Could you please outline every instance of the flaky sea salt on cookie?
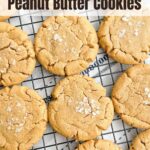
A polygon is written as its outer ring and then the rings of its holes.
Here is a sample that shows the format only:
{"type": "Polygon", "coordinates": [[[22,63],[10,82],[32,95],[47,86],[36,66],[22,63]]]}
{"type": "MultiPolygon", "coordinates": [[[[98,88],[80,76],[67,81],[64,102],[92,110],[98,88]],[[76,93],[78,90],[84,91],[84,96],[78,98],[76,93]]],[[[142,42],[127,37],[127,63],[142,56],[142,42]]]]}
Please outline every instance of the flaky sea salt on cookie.
{"type": "Polygon", "coordinates": [[[137,128],[142,128],[146,129],[150,128],[150,116],[149,118],[150,110],[150,65],[146,64],[139,64],[141,65],[136,65],[130,68],[122,74],[116,82],[113,88],[112,94],[112,98],[114,105],[116,111],[125,122],[130,125],[137,128]]]}
{"type": "Polygon", "coordinates": [[[47,110],[46,105],[44,101],[36,92],[26,87],[16,86],[11,87],[13,88],[5,88],[1,90],[0,91],[0,149],[3,150],[27,150],[31,148],[42,136],[46,128],[47,120],[47,110]]]}
{"type": "Polygon", "coordinates": [[[43,23],[36,36],[35,41],[35,46],[36,54],[37,58],[42,65],[49,71],[55,74],[60,75],[71,75],[78,74],[82,71],[86,69],[89,65],[95,58],[98,51],[98,40],[96,32],[92,25],[90,24],[86,18],[82,17],[75,16],[65,17],[60,16],[56,17],[50,17],[46,19],[43,23]]]}
{"type": "Polygon", "coordinates": [[[15,27],[9,24],[4,22],[0,22],[0,85],[9,86],[21,83],[23,81],[32,74],[33,70],[35,66],[36,61],[35,59],[35,55],[32,42],[29,40],[27,34],[18,28],[15,27]]]}
{"type": "Polygon", "coordinates": [[[100,134],[102,130],[106,130],[111,123],[112,119],[113,119],[114,111],[113,106],[111,100],[107,97],[105,96],[106,92],[104,88],[99,84],[95,82],[92,78],[84,76],[78,75],[74,75],[76,76],[71,76],[64,79],[59,82],[52,93],[52,100],[49,105],[48,112],[49,122],[52,127],[55,130],[66,137],[71,138],[82,141],[88,140],[96,138],[100,134]]]}
{"type": "Polygon", "coordinates": [[[150,47],[149,49],[150,41],[150,27],[149,29],[150,23],[150,17],[131,17],[125,16],[121,17],[117,17],[111,16],[113,17],[105,17],[100,26],[98,33],[99,41],[100,45],[106,52],[109,56],[118,62],[125,64],[136,64],[144,62],[145,59],[148,58],[148,52],[150,52],[150,47]]]}
{"type": "Polygon", "coordinates": [[[92,140],[85,142],[81,144],[79,144],[78,148],[75,150],[121,150],[121,148],[117,145],[111,142],[112,141],[104,140],[92,140]]]}

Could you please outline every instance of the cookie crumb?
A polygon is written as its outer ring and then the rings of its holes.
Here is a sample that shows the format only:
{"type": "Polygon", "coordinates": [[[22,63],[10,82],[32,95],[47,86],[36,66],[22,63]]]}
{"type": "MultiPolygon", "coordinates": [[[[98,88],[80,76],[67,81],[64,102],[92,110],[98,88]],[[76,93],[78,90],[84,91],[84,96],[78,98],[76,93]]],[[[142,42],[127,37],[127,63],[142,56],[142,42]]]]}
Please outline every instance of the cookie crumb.
{"type": "Polygon", "coordinates": [[[63,41],[60,35],[59,34],[55,34],[53,38],[56,42],[57,41],[62,42],[63,41]]]}
{"type": "Polygon", "coordinates": [[[124,30],[123,28],[120,32],[119,30],[119,37],[122,38],[123,38],[126,32],[125,28],[124,30]]]}

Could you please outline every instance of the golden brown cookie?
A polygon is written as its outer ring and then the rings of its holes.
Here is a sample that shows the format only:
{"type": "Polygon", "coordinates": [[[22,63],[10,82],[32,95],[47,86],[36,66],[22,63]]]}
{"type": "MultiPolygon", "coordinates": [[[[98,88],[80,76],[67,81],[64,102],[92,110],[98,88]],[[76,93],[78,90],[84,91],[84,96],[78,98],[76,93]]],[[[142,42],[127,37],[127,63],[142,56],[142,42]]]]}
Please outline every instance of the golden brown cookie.
{"type": "Polygon", "coordinates": [[[149,46],[150,44],[150,27],[149,29],[150,21],[150,17],[127,17],[125,16],[121,17],[117,17],[111,16],[113,17],[105,17],[100,26],[98,34],[99,38],[99,42],[101,46],[106,52],[110,57],[119,62],[125,64],[135,64],[142,63],[147,57],[148,59],[148,53],[150,50],[149,46]]]}
{"type": "Polygon", "coordinates": [[[85,76],[78,75],[74,75],[66,78],[60,81],[56,86],[53,92],[52,93],[52,99],[54,99],[50,102],[48,110],[49,110],[48,117],[49,115],[49,121],[52,127],[59,133],[69,138],[73,138],[77,140],[83,141],[92,139],[96,138],[100,134],[102,130],[106,130],[111,123],[114,113],[112,102],[109,98],[105,96],[106,92],[104,88],[99,84],[95,82],[92,78],[85,76]]]}
{"type": "Polygon", "coordinates": [[[81,143],[76,150],[121,150],[121,148],[117,145],[111,142],[112,141],[104,140],[91,140],[86,142],[85,141],[82,145],[81,143]]]}
{"type": "Polygon", "coordinates": [[[88,21],[88,20],[83,17],[74,16],[68,17],[70,16],[66,17],[59,16],[57,17],[50,17],[46,19],[43,23],[36,36],[35,43],[36,56],[40,63],[49,71],[55,74],[60,75],[71,75],[78,74],[82,71],[86,69],[89,65],[95,58],[98,51],[98,40],[95,29],[93,27],[88,21]]]}
{"type": "Polygon", "coordinates": [[[141,128],[150,128],[150,116],[149,118],[150,110],[150,65],[142,64],[138,65],[136,65],[130,68],[124,73],[121,75],[115,84],[112,93],[112,98],[114,105],[116,111],[125,122],[130,125],[134,127],[141,128]]]}
{"type": "Polygon", "coordinates": [[[147,130],[143,132],[142,132],[139,134],[137,136],[133,141],[130,147],[130,150],[150,150],[150,129],[148,130],[147,130]]]}
{"type": "Polygon", "coordinates": [[[8,86],[21,83],[23,81],[30,75],[31,75],[33,70],[35,66],[36,61],[35,59],[35,55],[32,42],[29,40],[27,34],[18,28],[15,27],[9,24],[4,22],[0,22],[0,83],[1,85],[8,86]]]}
{"type": "Polygon", "coordinates": [[[0,149],[3,150],[26,150],[32,147],[32,145],[36,143],[42,136],[46,128],[47,120],[47,112],[46,105],[44,101],[36,92],[26,87],[16,86],[15,86],[11,88],[5,88],[1,90],[0,91],[0,149]]]}
{"type": "Polygon", "coordinates": [[[7,20],[9,17],[10,16],[0,16],[0,22],[7,20]]]}

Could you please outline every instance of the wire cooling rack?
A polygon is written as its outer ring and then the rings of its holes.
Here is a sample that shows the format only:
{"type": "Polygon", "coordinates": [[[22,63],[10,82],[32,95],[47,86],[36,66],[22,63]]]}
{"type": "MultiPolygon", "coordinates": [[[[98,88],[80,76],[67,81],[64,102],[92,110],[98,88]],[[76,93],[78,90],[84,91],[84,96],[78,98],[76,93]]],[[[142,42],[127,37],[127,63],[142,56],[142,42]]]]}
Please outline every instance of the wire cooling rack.
{"type": "MultiPolygon", "coordinates": [[[[87,75],[95,79],[96,81],[97,82],[102,84],[107,90],[107,96],[110,96],[112,87],[115,82],[117,78],[128,66],[117,63],[110,59],[102,49],[100,49],[96,59],[94,63],[90,65],[90,67],[81,74],[87,75]]],[[[26,80],[26,81],[22,83],[22,85],[27,86],[35,90],[42,96],[46,103],[50,102],[51,96],[51,92],[53,88],[60,79],[60,77],[54,75],[49,73],[38,63],[37,63],[34,71],[31,77],[26,80]]],[[[134,136],[136,136],[138,132],[138,130],[127,125],[119,118],[116,114],[111,125],[106,131],[102,132],[102,134],[99,138],[111,140],[111,141],[116,143],[121,146],[123,150],[127,150],[134,136]]],[[[62,136],[57,133],[48,125],[45,133],[39,143],[33,146],[32,150],[74,150],[77,144],[74,140],[68,139],[62,136]]],[[[20,16],[9,18],[8,22],[15,26],[20,28],[26,32],[28,33],[30,39],[33,40],[36,33],[41,24],[46,17],[33,16],[23,15],[25,16],[20,16]]],[[[88,19],[95,28],[97,31],[102,18],[101,16],[95,15],[95,17],[91,17],[87,17],[88,19]]],[[[88,12],[87,15],[88,16],[88,12]]]]}

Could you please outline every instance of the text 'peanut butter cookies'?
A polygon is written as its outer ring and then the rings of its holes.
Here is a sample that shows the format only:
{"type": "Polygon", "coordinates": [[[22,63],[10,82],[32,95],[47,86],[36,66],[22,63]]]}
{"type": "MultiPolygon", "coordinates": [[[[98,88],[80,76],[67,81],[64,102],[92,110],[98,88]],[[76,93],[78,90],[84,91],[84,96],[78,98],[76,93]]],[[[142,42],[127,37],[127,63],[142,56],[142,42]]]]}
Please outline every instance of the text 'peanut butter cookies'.
{"type": "Polygon", "coordinates": [[[49,107],[49,111],[48,115],[49,117],[49,121],[51,125],[54,129],[55,130],[66,137],[73,138],[77,140],[83,141],[96,138],[100,134],[102,130],[106,130],[110,124],[113,118],[114,112],[112,101],[107,97],[105,97],[106,93],[105,89],[99,84],[97,84],[94,80],[94,79],[84,76],[78,75],[74,75],[76,76],[71,76],[64,79],[59,82],[52,93],[52,97],[53,99],[51,103],[50,101],[49,107]]]}
{"type": "Polygon", "coordinates": [[[107,52],[107,54],[115,60],[121,63],[126,64],[135,64],[142,63],[147,57],[148,59],[148,53],[150,50],[150,27],[149,29],[150,23],[150,17],[127,17],[123,16],[125,17],[105,17],[100,26],[98,34],[101,47],[107,52]]]}
{"type": "Polygon", "coordinates": [[[60,75],[71,75],[78,74],[82,71],[86,69],[89,65],[95,58],[98,51],[98,41],[97,36],[95,30],[92,26],[88,21],[88,20],[83,17],[74,16],[68,17],[63,17],[60,16],[56,17],[50,17],[44,21],[36,36],[35,43],[35,45],[36,55],[40,63],[49,71],[55,74],[60,75]]]}
{"type": "Polygon", "coordinates": [[[80,144],[76,150],[121,150],[121,148],[115,144],[110,141],[106,140],[92,140],[88,141],[82,144],[80,144]]]}
{"type": "Polygon", "coordinates": [[[116,111],[126,123],[134,127],[139,128],[150,128],[150,116],[149,118],[150,110],[150,65],[142,64],[138,65],[137,65],[130,68],[124,73],[120,76],[117,82],[115,83],[112,94],[112,98],[114,105],[116,111]]]}
{"type": "Polygon", "coordinates": [[[130,147],[130,150],[150,150],[150,129],[148,130],[147,130],[143,132],[142,132],[139,134],[137,136],[133,141],[130,147]]]}
{"type": "Polygon", "coordinates": [[[35,66],[36,61],[35,59],[35,55],[32,42],[28,39],[27,35],[21,30],[7,23],[1,22],[0,23],[0,84],[6,86],[8,86],[21,83],[23,81],[30,75],[31,75],[33,70],[35,66]]]}
{"type": "Polygon", "coordinates": [[[26,150],[32,147],[32,145],[36,143],[42,136],[46,128],[47,120],[47,112],[46,105],[44,101],[36,92],[26,87],[16,86],[15,86],[11,88],[5,88],[1,90],[0,91],[0,149],[5,150],[26,150]]]}

